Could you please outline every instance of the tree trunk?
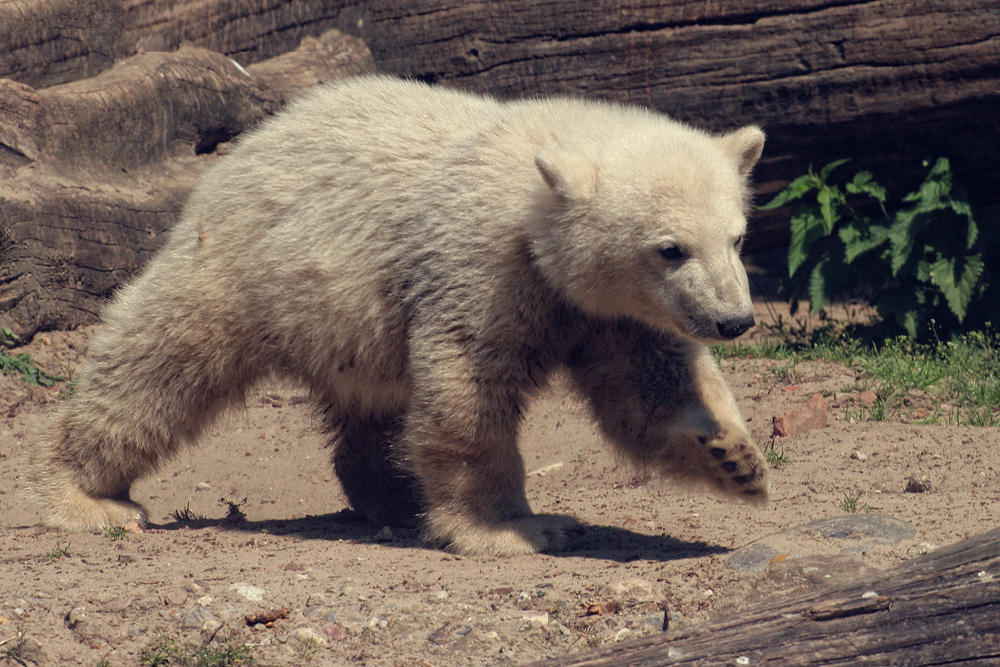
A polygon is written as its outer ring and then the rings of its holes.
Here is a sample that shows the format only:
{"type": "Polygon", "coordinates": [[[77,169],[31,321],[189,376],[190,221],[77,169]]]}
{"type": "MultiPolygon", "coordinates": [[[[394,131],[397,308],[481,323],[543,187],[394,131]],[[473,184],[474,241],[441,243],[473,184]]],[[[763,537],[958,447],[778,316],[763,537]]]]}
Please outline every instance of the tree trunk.
{"type": "Polygon", "coordinates": [[[906,666],[929,665],[995,665],[1000,663],[1000,530],[994,530],[849,584],[751,610],[725,620],[561,658],[532,663],[532,667],[651,667],[655,665],[779,665],[786,666],[881,665],[906,666]]]}

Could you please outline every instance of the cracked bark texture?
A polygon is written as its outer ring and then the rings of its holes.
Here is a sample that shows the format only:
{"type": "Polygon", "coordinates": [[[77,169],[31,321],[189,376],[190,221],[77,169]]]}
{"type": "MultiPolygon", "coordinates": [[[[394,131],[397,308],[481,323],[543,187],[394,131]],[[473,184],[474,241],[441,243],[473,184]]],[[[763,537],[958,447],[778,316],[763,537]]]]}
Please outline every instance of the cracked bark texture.
{"type": "MultiPolygon", "coordinates": [[[[700,126],[721,130],[748,123],[762,124],[770,137],[756,176],[762,200],[813,165],[844,157],[855,158],[847,169],[870,169],[898,195],[917,184],[923,159],[947,155],[977,203],[1000,203],[1000,158],[995,139],[1000,133],[1000,89],[995,69],[1000,59],[1000,0],[891,0],[661,1],[501,0],[484,4],[423,0],[0,0],[0,323],[22,334],[92,322],[109,292],[138,269],[175,219],[196,176],[233,138],[314,82],[374,69],[507,97],[570,93],[650,106],[700,126]]],[[[751,250],[779,246],[787,240],[787,213],[773,212],[755,219],[747,245],[751,250]]]]}
{"type": "Polygon", "coordinates": [[[185,46],[176,51],[139,54],[92,77],[39,89],[7,79],[0,79],[0,326],[9,327],[26,339],[38,331],[94,323],[110,293],[140,269],[175,221],[199,174],[226,151],[227,142],[280,108],[287,100],[320,81],[372,70],[370,54],[360,41],[332,29],[317,38],[305,38],[298,49],[244,69],[227,56],[198,47],[185,46]]]}

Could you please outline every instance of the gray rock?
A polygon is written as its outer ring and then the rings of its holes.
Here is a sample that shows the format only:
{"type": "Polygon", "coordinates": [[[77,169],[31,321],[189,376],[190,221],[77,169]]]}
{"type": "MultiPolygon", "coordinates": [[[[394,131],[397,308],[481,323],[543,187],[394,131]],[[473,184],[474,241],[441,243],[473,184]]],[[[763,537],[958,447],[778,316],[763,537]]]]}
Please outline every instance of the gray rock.
{"type": "Polygon", "coordinates": [[[893,545],[914,538],[917,531],[911,523],[878,514],[856,514],[813,521],[788,531],[772,534],[734,552],[726,562],[731,569],[749,572],[762,572],[778,555],[785,554],[791,557],[838,554],[861,554],[876,547],[893,545]]]}

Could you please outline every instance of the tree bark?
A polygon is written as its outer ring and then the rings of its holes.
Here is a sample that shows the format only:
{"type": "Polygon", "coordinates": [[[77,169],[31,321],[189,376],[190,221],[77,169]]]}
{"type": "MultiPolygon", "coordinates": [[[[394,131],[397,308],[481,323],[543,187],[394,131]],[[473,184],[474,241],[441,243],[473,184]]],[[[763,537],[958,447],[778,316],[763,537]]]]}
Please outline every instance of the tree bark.
{"type": "Polygon", "coordinates": [[[96,321],[110,293],[142,267],[177,218],[198,176],[225,150],[225,143],[266,117],[290,99],[320,81],[372,70],[370,55],[359,41],[335,31],[307,40],[299,50],[246,69],[221,54],[189,46],[173,53],[142,53],[94,77],[40,90],[0,78],[0,322],[26,339],[39,330],[72,327],[96,321]]]}
{"type": "Polygon", "coordinates": [[[1000,660],[1000,530],[994,530],[849,584],[762,607],[725,620],[561,658],[533,663],[531,667],[591,667],[675,665],[781,665],[785,666],[882,665],[906,666],[927,665],[996,665],[1000,660]]]}
{"type": "MultiPolygon", "coordinates": [[[[1000,203],[1000,153],[987,137],[1000,136],[1000,94],[996,73],[1000,55],[1000,4],[995,0],[937,0],[915,3],[908,0],[799,0],[765,1],[581,2],[577,0],[510,0],[488,3],[455,3],[433,0],[368,2],[371,15],[365,36],[380,69],[453,86],[515,97],[544,94],[582,95],[645,105],[702,127],[723,130],[749,123],[761,124],[769,135],[764,157],[755,176],[764,198],[810,167],[846,157],[855,159],[846,169],[870,169],[900,197],[914,186],[925,158],[950,155],[955,170],[976,201],[1000,203]]],[[[788,217],[773,214],[752,227],[749,250],[784,244],[788,217]]]]}

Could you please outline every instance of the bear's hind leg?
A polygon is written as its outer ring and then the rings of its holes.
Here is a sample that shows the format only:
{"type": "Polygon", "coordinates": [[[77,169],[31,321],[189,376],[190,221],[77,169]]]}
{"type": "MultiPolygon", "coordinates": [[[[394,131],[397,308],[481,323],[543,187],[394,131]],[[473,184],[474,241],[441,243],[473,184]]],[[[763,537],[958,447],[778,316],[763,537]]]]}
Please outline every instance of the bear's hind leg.
{"type": "Polygon", "coordinates": [[[219,411],[242,396],[245,388],[262,370],[262,364],[250,363],[251,346],[234,338],[233,330],[222,319],[221,307],[209,314],[199,309],[196,302],[175,293],[153,297],[156,288],[147,282],[128,287],[107,313],[107,323],[91,342],[89,358],[72,397],[61,404],[36,441],[30,453],[26,477],[29,495],[40,505],[45,525],[73,530],[96,531],[146,519],[143,509],[128,498],[132,482],[150,473],[185,442],[190,442],[219,411]]]}
{"type": "Polygon", "coordinates": [[[336,434],[331,443],[334,449],[332,458],[335,471],[352,508],[366,516],[370,522],[378,526],[416,527],[423,505],[416,479],[403,468],[395,453],[394,446],[402,432],[403,422],[401,417],[368,415],[363,417],[349,416],[329,428],[336,434]]]}

